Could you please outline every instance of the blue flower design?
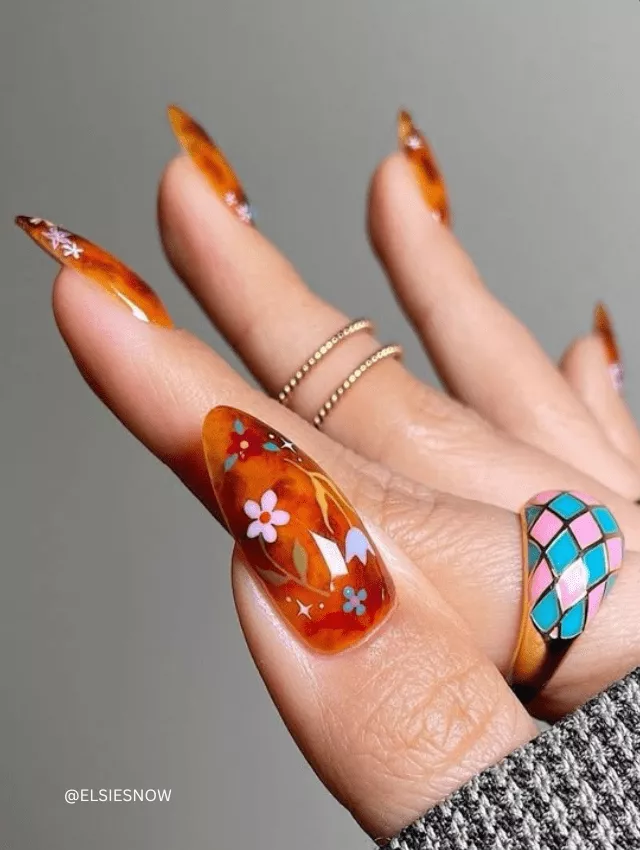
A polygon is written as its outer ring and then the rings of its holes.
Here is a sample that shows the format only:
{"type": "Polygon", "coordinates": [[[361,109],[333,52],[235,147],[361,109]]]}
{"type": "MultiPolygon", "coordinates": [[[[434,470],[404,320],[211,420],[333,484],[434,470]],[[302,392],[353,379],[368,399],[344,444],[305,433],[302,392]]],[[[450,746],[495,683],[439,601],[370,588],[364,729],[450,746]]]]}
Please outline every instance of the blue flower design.
{"type": "Polygon", "coordinates": [[[343,606],[343,612],[348,613],[354,612],[358,616],[363,615],[366,611],[366,607],[363,603],[367,600],[367,592],[365,589],[361,589],[356,592],[354,588],[350,586],[346,586],[343,591],[343,595],[346,600],[343,606]]]}

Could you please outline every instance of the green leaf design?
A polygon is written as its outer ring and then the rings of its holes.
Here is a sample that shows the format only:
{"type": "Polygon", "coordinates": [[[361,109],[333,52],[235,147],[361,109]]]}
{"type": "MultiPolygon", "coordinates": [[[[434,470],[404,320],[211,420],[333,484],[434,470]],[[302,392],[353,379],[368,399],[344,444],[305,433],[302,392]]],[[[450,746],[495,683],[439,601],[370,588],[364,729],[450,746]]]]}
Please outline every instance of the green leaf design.
{"type": "Polygon", "coordinates": [[[264,449],[271,452],[276,452],[280,451],[280,447],[276,444],[273,442],[269,441],[265,443],[264,442],[263,447],[264,449]]]}
{"type": "Polygon", "coordinates": [[[245,428],[243,424],[240,420],[236,419],[233,424],[234,431],[237,433],[241,435],[245,432],[245,428]]]}
{"type": "Polygon", "coordinates": [[[281,586],[291,579],[288,576],[280,574],[270,570],[262,569],[258,567],[254,567],[263,580],[275,586],[281,586]]]}
{"type": "Polygon", "coordinates": [[[306,550],[299,541],[297,538],[293,545],[292,557],[294,565],[298,574],[303,581],[306,581],[308,566],[308,555],[306,550]]]}

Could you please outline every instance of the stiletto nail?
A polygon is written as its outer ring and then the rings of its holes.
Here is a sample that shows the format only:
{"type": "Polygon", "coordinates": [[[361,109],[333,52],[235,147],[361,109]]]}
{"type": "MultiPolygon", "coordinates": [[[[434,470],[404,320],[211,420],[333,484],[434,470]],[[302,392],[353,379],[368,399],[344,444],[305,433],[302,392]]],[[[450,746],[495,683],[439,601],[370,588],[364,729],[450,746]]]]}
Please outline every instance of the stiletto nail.
{"type": "Polygon", "coordinates": [[[622,362],[615,335],[609,313],[602,303],[598,303],[595,308],[594,315],[594,331],[602,340],[605,350],[610,375],[613,384],[616,391],[621,392],[623,387],[624,371],[622,362]]]}
{"type": "Polygon", "coordinates": [[[242,222],[253,223],[253,214],[250,203],[236,174],[220,149],[201,126],[187,113],[175,104],[168,107],[168,116],[176,138],[206,178],[214,190],[242,222]]]}
{"type": "Polygon", "coordinates": [[[411,164],[419,186],[427,204],[436,218],[448,227],[451,223],[451,216],[446,187],[430,146],[421,131],[417,129],[413,122],[411,115],[403,109],[398,115],[398,139],[400,148],[404,153],[411,164]]]}
{"type": "Polygon", "coordinates": [[[365,638],[390,613],[394,600],[393,585],[373,544],[354,508],[322,469],[299,448],[276,431],[248,414],[229,407],[215,407],[206,417],[203,428],[203,446],[212,486],[229,530],[289,627],[313,649],[329,653],[341,651],[365,638]]]}
{"type": "Polygon", "coordinates": [[[46,219],[18,216],[15,221],[42,249],[61,264],[70,268],[97,283],[129,309],[139,320],[169,328],[173,327],[173,322],[158,296],[146,283],[124,264],[98,246],[78,235],[62,229],[46,219]]]}

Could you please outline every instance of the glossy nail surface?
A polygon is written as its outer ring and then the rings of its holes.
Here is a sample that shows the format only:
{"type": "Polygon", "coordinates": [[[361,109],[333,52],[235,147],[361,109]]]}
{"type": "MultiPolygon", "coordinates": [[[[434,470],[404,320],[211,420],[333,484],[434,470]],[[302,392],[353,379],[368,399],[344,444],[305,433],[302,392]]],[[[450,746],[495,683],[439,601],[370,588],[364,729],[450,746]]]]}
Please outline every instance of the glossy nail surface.
{"type": "Polygon", "coordinates": [[[253,216],[250,204],[241,184],[233,169],[220,149],[199,124],[187,113],[178,106],[172,105],[168,109],[168,114],[172,128],[177,139],[218,195],[229,207],[242,222],[253,223],[253,216]]]}
{"type": "Polygon", "coordinates": [[[173,327],[172,320],[156,293],[137,275],[119,260],[96,245],[80,236],[60,228],[51,222],[40,218],[18,216],[15,223],[22,229],[47,253],[63,265],[69,267],[98,284],[110,294],[115,297],[140,320],[169,328],[173,327]]]}
{"type": "Polygon", "coordinates": [[[386,617],[394,603],[393,585],[376,550],[354,509],[330,478],[300,449],[280,434],[250,415],[230,407],[217,407],[207,415],[203,429],[203,445],[212,485],[226,523],[249,564],[261,579],[274,604],[293,631],[313,649],[324,652],[338,652],[362,640],[386,617]]]}
{"type": "Polygon", "coordinates": [[[434,216],[448,227],[451,223],[451,216],[446,187],[432,151],[425,137],[414,125],[411,115],[404,110],[399,113],[398,122],[398,139],[400,148],[404,153],[411,164],[417,181],[424,197],[434,216]]]}
{"type": "Polygon", "coordinates": [[[611,379],[616,391],[621,392],[623,388],[624,372],[623,366],[612,323],[608,312],[606,308],[602,303],[597,303],[594,313],[594,331],[602,340],[604,347],[611,379]]]}

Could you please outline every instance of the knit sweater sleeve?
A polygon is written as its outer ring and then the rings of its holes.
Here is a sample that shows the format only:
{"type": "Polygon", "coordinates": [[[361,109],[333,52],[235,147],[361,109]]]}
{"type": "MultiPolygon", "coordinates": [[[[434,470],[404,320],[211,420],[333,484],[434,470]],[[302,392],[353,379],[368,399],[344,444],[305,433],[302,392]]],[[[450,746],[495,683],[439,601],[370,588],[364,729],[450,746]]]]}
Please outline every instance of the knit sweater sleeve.
{"type": "Polygon", "coordinates": [[[507,850],[620,850],[640,847],[640,672],[639,668],[495,766],[478,775],[455,793],[405,829],[386,846],[387,850],[507,850]]]}

